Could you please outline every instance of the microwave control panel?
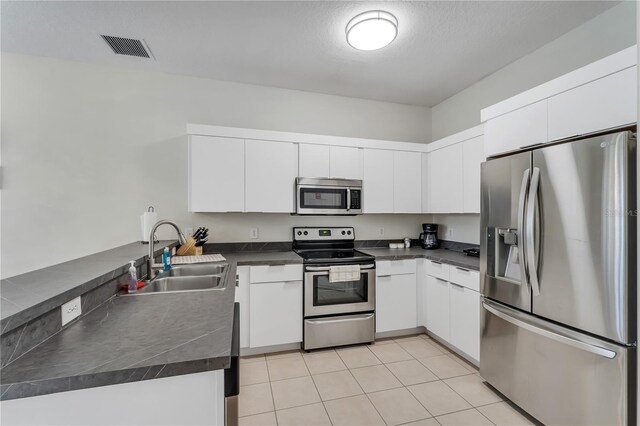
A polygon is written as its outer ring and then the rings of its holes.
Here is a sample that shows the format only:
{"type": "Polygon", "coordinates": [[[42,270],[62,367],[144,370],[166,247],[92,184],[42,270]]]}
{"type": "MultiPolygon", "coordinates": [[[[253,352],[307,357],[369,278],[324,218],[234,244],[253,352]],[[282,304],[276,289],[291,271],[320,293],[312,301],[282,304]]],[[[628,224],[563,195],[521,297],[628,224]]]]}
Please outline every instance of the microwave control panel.
{"type": "Polygon", "coordinates": [[[352,190],[350,191],[351,197],[351,203],[349,208],[355,210],[359,210],[361,207],[361,190],[352,190]]]}

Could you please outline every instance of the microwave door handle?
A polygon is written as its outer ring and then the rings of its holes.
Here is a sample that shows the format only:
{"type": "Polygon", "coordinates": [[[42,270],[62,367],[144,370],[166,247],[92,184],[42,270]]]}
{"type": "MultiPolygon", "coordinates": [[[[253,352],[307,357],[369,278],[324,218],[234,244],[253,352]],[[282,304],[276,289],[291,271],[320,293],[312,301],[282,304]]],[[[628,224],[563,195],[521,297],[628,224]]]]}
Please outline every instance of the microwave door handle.
{"type": "Polygon", "coordinates": [[[350,188],[347,188],[346,190],[347,192],[347,196],[346,207],[347,213],[350,209],[351,203],[351,192],[350,188]]]}

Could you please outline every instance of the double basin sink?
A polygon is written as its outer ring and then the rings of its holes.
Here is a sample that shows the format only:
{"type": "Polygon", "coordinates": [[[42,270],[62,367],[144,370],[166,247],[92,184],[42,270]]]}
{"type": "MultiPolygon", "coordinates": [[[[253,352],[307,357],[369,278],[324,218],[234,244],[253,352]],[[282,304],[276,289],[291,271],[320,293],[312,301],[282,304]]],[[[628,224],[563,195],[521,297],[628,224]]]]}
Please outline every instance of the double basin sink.
{"type": "Polygon", "coordinates": [[[155,278],[148,282],[135,293],[130,295],[138,295],[192,291],[221,291],[225,290],[225,280],[229,266],[227,263],[201,263],[199,264],[189,264],[172,266],[171,270],[165,271],[161,271],[155,278]]]}

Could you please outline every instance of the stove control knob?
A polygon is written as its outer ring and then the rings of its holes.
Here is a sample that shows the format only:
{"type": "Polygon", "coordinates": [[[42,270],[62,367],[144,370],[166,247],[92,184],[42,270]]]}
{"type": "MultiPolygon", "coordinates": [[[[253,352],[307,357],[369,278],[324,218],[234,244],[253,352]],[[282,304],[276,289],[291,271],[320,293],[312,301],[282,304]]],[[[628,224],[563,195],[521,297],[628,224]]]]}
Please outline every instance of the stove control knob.
{"type": "Polygon", "coordinates": [[[302,233],[301,231],[297,231],[297,235],[299,236],[303,234],[302,233]]]}
{"type": "Polygon", "coordinates": [[[351,231],[350,230],[346,232],[348,233],[346,234],[351,235],[351,231]]]}
{"type": "Polygon", "coordinates": [[[345,235],[346,234],[345,230],[342,230],[341,234],[342,232],[342,235],[345,235]]]}
{"type": "Polygon", "coordinates": [[[308,231],[304,231],[304,234],[305,236],[308,235],[308,231]]]}

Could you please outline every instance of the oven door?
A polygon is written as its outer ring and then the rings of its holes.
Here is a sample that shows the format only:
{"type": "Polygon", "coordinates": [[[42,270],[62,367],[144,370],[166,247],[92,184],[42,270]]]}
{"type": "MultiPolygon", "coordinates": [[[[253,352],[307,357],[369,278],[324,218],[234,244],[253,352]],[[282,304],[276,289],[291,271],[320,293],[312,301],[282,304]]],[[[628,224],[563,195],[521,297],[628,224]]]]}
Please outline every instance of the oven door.
{"type": "Polygon", "coordinates": [[[345,187],[340,187],[304,185],[297,185],[297,201],[296,210],[298,214],[341,214],[345,215],[349,214],[350,198],[349,188],[345,187]]]}
{"type": "Polygon", "coordinates": [[[305,267],[304,288],[304,317],[348,313],[374,311],[375,307],[375,264],[370,264],[361,265],[360,279],[355,281],[330,283],[329,278],[329,266],[309,266],[305,267]]]}

